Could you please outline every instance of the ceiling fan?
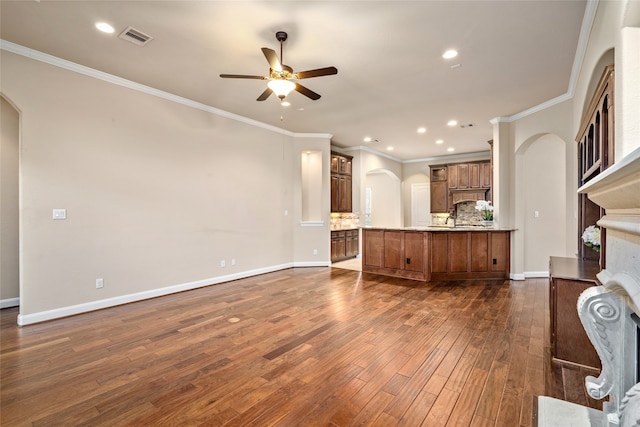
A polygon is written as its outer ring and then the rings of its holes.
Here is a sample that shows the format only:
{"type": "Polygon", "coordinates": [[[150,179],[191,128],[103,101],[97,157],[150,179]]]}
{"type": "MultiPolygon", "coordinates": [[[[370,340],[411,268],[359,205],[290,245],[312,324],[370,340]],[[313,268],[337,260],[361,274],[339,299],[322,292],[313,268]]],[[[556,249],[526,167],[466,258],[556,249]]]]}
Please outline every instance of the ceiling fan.
{"type": "Polygon", "coordinates": [[[319,99],[322,96],[316,93],[294,81],[309,78],[337,74],[338,70],[334,67],[329,67],[299,72],[294,72],[290,66],[282,64],[282,58],[283,42],[287,40],[288,34],[282,30],[276,33],[276,38],[280,43],[280,59],[278,59],[275,51],[271,49],[263,47],[262,51],[270,66],[269,76],[240,75],[234,74],[220,74],[221,78],[257,79],[264,80],[268,80],[267,88],[257,99],[257,101],[265,101],[273,92],[282,101],[293,89],[313,100],[319,99]]]}

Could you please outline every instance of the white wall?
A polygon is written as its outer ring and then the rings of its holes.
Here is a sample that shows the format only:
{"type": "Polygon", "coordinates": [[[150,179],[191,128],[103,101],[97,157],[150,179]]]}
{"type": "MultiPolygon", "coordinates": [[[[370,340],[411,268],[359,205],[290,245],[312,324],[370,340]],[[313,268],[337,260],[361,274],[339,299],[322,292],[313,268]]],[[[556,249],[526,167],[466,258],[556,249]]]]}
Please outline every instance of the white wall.
{"type": "MultiPolygon", "coordinates": [[[[522,154],[522,180],[521,185],[524,190],[522,229],[524,244],[524,272],[544,272],[548,271],[549,256],[567,256],[567,238],[566,231],[568,220],[566,201],[568,196],[564,183],[566,158],[565,153],[565,142],[556,135],[547,134],[533,140],[522,154]]],[[[573,242],[576,234],[572,234],[573,242]]]]}
{"type": "MultiPolygon", "coordinates": [[[[301,201],[294,188],[300,186],[300,152],[294,146],[299,138],[163,99],[2,50],[1,65],[1,92],[21,110],[22,249],[21,322],[30,322],[161,293],[292,266],[294,261],[295,231],[299,224],[301,201]],[[51,220],[53,208],[67,209],[67,220],[51,220]],[[104,289],[95,289],[95,279],[104,278],[104,289]]],[[[301,235],[305,239],[318,239],[309,244],[320,249],[317,259],[329,264],[328,220],[324,234],[301,235]]],[[[328,152],[329,136],[319,136],[311,147],[328,152]]],[[[327,174],[325,208],[328,218],[329,202],[327,174]]]]}
{"type": "Polygon", "coordinates": [[[365,188],[371,188],[371,226],[376,227],[402,227],[402,217],[401,186],[399,178],[385,170],[385,171],[370,172],[366,175],[365,188]]]}

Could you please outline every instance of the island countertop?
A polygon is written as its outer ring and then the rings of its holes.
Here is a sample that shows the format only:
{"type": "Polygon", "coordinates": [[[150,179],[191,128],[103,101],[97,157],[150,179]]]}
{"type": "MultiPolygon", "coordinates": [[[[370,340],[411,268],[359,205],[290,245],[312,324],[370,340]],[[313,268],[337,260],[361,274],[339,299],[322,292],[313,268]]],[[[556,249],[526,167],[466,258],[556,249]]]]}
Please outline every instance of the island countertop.
{"type": "Polygon", "coordinates": [[[364,230],[388,230],[411,231],[421,231],[436,232],[449,231],[453,232],[476,231],[482,232],[501,231],[514,231],[517,229],[513,227],[500,227],[476,225],[461,225],[457,226],[431,225],[432,226],[416,227],[372,227],[370,226],[360,227],[364,230]]]}
{"type": "Polygon", "coordinates": [[[510,236],[514,228],[500,228],[476,226],[462,226],[454,227],[432,226],[428,227],[383,228],[369,227],[362,227],[362,272],[426,281],[437,280],[501,279],[508,279],[510,271],[510,236]]]}

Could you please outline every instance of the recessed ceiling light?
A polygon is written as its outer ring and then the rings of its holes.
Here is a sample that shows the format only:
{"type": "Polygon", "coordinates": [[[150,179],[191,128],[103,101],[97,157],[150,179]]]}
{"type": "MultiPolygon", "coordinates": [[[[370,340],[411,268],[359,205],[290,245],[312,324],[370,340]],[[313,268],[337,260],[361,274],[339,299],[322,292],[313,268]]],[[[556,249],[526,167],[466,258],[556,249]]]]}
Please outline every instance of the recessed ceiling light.
{"type": "Polygon", "coordinates": [[[115,29],[110,24],[103,22],[99,22],[95,24],[95,26],[99,31],[110,34],[115,32],[115,29]]]}
{"type": "Polygon", "coordinates": [[[441,139],[437,140],[434,142],[437,144],[443,144],[444,141],[441,139]]]}
{"type": "Polygon", "coordinates": [[[372,141],[372,138],[370,137],[366,137],[362,140],[367,143],[372,141]]]}
{"type": "Polygon", "coordinates": [[[450,59],[455,57],[459,54],[458,53],[456,50],[450,49],[452,50],[448,50],[441,56],[445,59],[450,59]]]}
{"type": "Polygon", "coordinates": [[[417,132],[421,134],[426,133],[427,129],[425,127],[421,127],[417,129],[417,132]]]}
{"type": "Polygon", "coordinates": [[[387,149],[387,151],[393,151],[394,149],[394,147],[390,146],[388,146],[387,149]]]}
{"type": "Polygon", "coordinates": [[[448,153],[449,152],[452,152],[456,150],[452,147],[451,147],[447,148],[448,153]]]}
{"type": "Polygon", "coordinates": [[[287,101],[282,101],[281,104],[281,106],[287,107],[291,105],[291,103],[287,101]]]}
{"type": "Polygon", "coordinates": [[[457,124],[459,123],[455,120],[451,120],[446,124],[451,127],[458,125],[457,124]]]}

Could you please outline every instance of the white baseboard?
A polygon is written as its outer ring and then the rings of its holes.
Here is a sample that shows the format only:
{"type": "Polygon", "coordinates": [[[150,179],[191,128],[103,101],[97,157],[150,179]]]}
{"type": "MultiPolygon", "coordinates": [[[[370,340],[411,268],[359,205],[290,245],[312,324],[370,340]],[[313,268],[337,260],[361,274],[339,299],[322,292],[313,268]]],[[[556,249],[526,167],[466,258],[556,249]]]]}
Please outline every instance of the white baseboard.
{"type": "Polygon", "coordinates": [[[295,262],[293,263],[293,267],[330,267],[331,263],[327,261],[320,261],[318,262],[295,262]]]}
{"type": "Polygon", "coordinates": [[[14,307],[19,306],[20,301],[19,297],[15,297],[17,298],[11,298],[0,300],[0,309],[14,307]]]}
{"type": "Polygon", "coordinates": [[[191,282],[130,294],[99,300],[89,302],[25,315],[19,314],[17,320],[17,324],[21,326],[37,323],[115,306],[157,297],[194,289],[230,281],[249,277],[272,272],[294,267],[293,263],[288,263],[223,276],[191,282]]]}
{"type": "Polygon", "coordinates": [[[524,272],[525,278],[548,278],[549,276],[549,272],[547,271],[539,271],[537,272],[524,272]]]}
{"type": "Polygon", "coordinates": [[[546,278],[550,277],[548,271],[539,271],[535,272],[513,273],[510,274],[510,279],[513,280],[520,281],[525,280],[528,278],[546,278]]]}

